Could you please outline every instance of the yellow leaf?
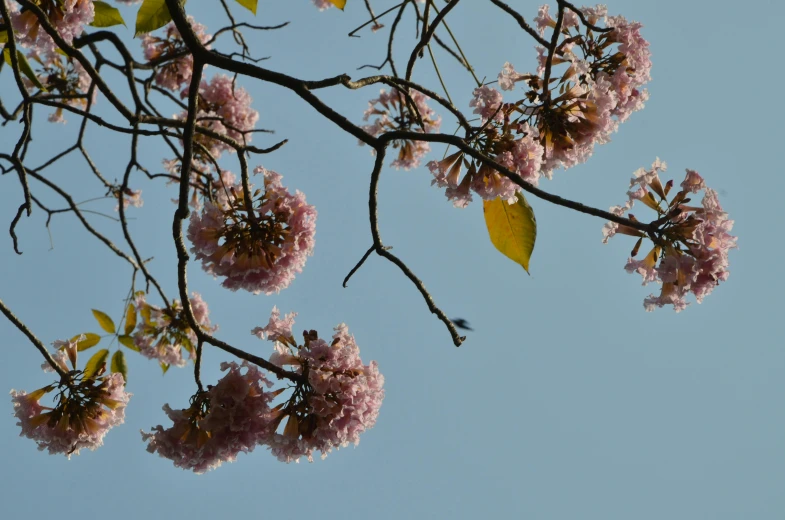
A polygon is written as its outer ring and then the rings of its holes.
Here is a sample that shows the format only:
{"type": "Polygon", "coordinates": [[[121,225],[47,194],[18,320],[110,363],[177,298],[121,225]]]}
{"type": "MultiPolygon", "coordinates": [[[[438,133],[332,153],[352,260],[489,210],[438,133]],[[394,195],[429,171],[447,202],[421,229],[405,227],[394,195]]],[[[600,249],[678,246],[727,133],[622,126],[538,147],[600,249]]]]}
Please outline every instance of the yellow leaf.
{"type": "Polygon", "coordinates": [[[255,15],[256,15],[258,0],[236,0],[236,2],[250,11],[255,15]]]}
{"type": "Polygon", "coordinates": [[[343,10],[346,4],[346,0],[330,0],[331,3],[338,8],[342,10],[343,10]]]}
{"type": "MultiPolygon", "coordinates": [[[[24,55],[21,51],[17,50],[17,62],[20,72],[24,74],[35,86],[43,91],[47,91],[46,87],[40,82],[32,68],[24,55]]],[[[10,48],[3,48],[3,56],[4,60],[8,65],[12,65],[10,50],[10,48]]]]}
{"type": "Polygon", "coordinates": [[[133,304],[129,304],[127,310],[126,315],[124,332],[127,336],[133,331],[136,325],[137,319],[136,312],[135,308],[133,304]]]}
{"type": "Polygon", "coordinates": [[[94,19],[89,25],[96,27],[109,27],[122,24],[122,25],[126,25],[119,10],[107,3],[99,0],[93,0],[94,12],[94,19]]]}
{"type": "Polygon", "coordinates": [[[94,333],[82,333],[84,334],[75,336],[70,340],[71,342],[76,341],[79,337],[83,335],[86,338],[77,342],[77,350],[81,352],[82,351],[91,348],[96,345],[100,342],[101,338],[100,336],[94,333]]]}
{"type": "Polygon", "coordinates": [[[122,350],[117,350],[112,357],[111,362],[111,369],[112,373],[121,373],[125,381],[127,382],[127,366],[124,354],[122,350]]]}
{"type": "Polygon", "coordinates": [[[101,373],[105,367],[109,352],[107,349],[102,349],[94,354],[86,364],[83,374],[83,379],[92,379],[101,373]]]}
{"type": "Polygon", "coordinates": [[[136,346],[132,337],[128,335],[122,335],[118,337],[119,343],[124,346],[128,348],[137,352],[140,352],[140,348],[136,346]]]}
{"type": "Polygon", "coordinates": [[[532,209],[521,192],[517,193],[517,202],[510,204],[499,198],[489,201],[483,201],[485,219],[491,241],[500,252],[523,267],[529,273],[529,261],[534,248],[536,237],[536,220],[532,209]]]}
{"type": "MultiPolygon", "coordinates": [[[[162,27],[171,21],[171,16],[164,0],[144,0],[138,11],[136,21],[135,36],[142,34],[148,33],[162,27]]],[[[184,5],[186,0],[181,0],[184,5]]]]}
{"type": "Polygon", "coordinates": [[[111,334],[113,334],[117,331],[114,323],[112,319],[107,315],[99,310],[93,309],[92,312],[102,329],[111,334]]]}

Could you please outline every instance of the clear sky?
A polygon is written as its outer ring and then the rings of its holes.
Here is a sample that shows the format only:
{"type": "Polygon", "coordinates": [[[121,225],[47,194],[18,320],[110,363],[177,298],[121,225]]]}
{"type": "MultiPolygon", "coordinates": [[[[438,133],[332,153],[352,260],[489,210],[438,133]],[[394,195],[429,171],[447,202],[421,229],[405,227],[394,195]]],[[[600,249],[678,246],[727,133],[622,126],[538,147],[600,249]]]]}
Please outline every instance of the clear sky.
{"type": "MultiPolygon", "coordinates": [[[[191,262],[190,285],[204,296],[222,338],[253,353],[268,356],[271,344],[250,336],[250,329],[266,323],[272,306],[299,313],[296,327],[329,332],[336,323],[347,322],[366,362],[376,359],[386,378],[386,398],[376,427],[364,434],[360,444],[311,463],[282,465],[261,448],[203,476],[192,475],[145,451],[138,430],[168,423],[160,406],[184,407],[194,390],[190,369],[170,370],[165,377],[153,362],[129,355],[131,400],[124,425],[109,431],[103,447],[68,460],[38,452],[32,440],[19,437],[9,397],[1,406],[0,439],[6,444],[0,474],[0,518],[69,518],[106,514],[116,519],[237,517],[354,519],[445,518],[772,520],[785,518],[785,377],[783,277],[769,273],[785,256],[781,232],[785,175],[776,155],[782,150],[784,109],[776,90],[785,80],[779,51],[785,11],[780,2],[756,0],[744,3],[616,0],[608,11],[644,22],[654,61],[649,100],[591,160],[540,184],[545,189],[604,209],[623,202],[632,171],[660,157],[671,166],[665,178],[683,179],[685,167],[700,171],[734,220],[740,248],[731,253],[731,277],[703,302],[677,315],[669,308],[646,314],[641,300],[653,290],[622,270],[634,240],[620,236],[602,246],[602,221],[530,198],[540,227],[530,275],[495,251],[488,240],[480,203],[454,210],[424,167],[408,172],[385,169],[379,191],[382,238],[413,268],[449,316],[468,318],[475,330],[460,349],[453,347],[444,326],[431,315],[416,290],[391,263],[373,256],[344,290],[340,282],[370,244],[366,199],[372,156],[288,91],[242,78],[237,82],[252,93],[262,127],[276,129],[276,135],[257,134],[253,143],[265,146],[288,137],[283,150],[253,161],[283,174],[286,186],[302,190],[319,211],[315,254],[288,290],[270,297],[228,292],[191,262]]],[[[130,282],[130,269],[83,231],[70,214],[52,218],[52,251],[41,210],[19,225],[23,256],[14,255],[8,235],[0,235],[0,297],[47,343],[97,328],[89,309],[119,313],[130,282]]],[[[346,12],[316,10],[309,0],[260,1],[258,24],[292,23],[286,29],[249,36],[256,56],[270,56],[263,66],[313,80],[346,72],[360,78],[359,65],[383,61],[386,31],[351,39],[345,35],[364,20],[361,0],[349,0],[346,12]]],[[[465,0],[452,12],[451,25],[480,76],[495,77],[506,60],[522,71],[535,69],[533,41],[488,1],[465,0]]],[[[176,292],[171,220],[175,190],[134,174],[131,187],[143,189],[144,208],[129,210],[143,255],[170,295],[176,292]]],[[[0,319],[0,381],[5,389],[37,389],[52,379],[38,369],[43,359],[11,324],[0,319]]],[[[108,178],[120,180],[130,144],[92,125],[88,130],[88,148],[108,178]]],[[[31,165],[72,144],[78,121],[73,115],[65,126],[47,124],[39,108],[31,165]]],[[[74,156],[46,173],[85,200],[105,194],[81,160],[74,156]]],[[[357,92],[335,87],[317,94],[357,123],[377,88],[357,92]]],[[[437,51],[456,105],[468,109],[472,80],[437,51]]],[[[0,178],[0,221],[9,224],[22,196],[14,176],[0,178]]],[[[224,21],[214,9],[193,0],[187,9],[212,30],[224,21]]],[[[215,382],[226,354],[208,349],[203,370],[205,383],[215,382]]],[[[166,150],[153,140],[144,142],[143,162],[158,171],[166,150]]],[[[438,91],[438,84],[425,59],[415,68],[415,79],[438,91]]],[[[93,224],[121,242],[115,222],[90,214],[93,224]]],[[[56,208],[63,204],[41,184],[32,183],[33,192],[56,208]]],[[[6,151],[19,126],[0,128],[0,142],[6,151]]],[[[113,200],[86,203],[85,208],[112,214],[113,200]]],[[[531,20],[539,3],[514,2],[531,20]]],[[[4,99],[12,88],[7,69],[0,76],[4,99]]],[[[399,34],[402,45],[413,31],[408,25],[399,34]]],[[[238,171],[234,158],[226,156],[225,167],[238,171]]],[[[444,113],[443,131],[454,129],[444,113]]],[[[122,8],[129,22],[135,10],[122,8]]],[[[132,29],[118,29],[129,40],[132,29]]]]}

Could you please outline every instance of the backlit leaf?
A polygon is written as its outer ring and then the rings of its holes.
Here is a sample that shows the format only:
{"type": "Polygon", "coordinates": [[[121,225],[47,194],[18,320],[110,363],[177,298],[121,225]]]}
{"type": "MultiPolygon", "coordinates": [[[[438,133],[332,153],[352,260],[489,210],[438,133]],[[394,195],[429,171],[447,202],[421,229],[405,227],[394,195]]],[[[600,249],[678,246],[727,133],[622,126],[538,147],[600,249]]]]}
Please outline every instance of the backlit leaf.
{"type": "MultiPolygon", "coordinates": [[[[48,91],[45,87],[38,79],[26,58],[18,49],[16,53],[20,72],[26,76],[36,87],[44,91],[48,91]]],[[[4,61],[10,65],[11,65],[11,58],[10,49],[6,48],[3,51],[4,61]]]]}
{"type": "Polygon", "coordinates": [[[129,304],[127,310],[126,314],[124,331],[126,335],[130,334],[134,330],[137,321],[136,310],[133,304],[129,304]]]}
{"type": "Polygon", "coordinates": [[[135,344],[133,337],[126,335],[122,335],[118,337],[119,343],[127,348],[140,353],[140,349],[135,344]]]}
{"type": "Polygon", "coordinates": [[[114,323],[112,319],[107,315],[99,310],[93,309],[92,312],[94,316],[103,330],[111,334],[116,333],[116,328],[114,323]]]}
{"type": "Polygon", "coordinates": [[[88,361],[85,367],[83,376],[85,379],[89,379],[93,378],[101,372],[103,367],[105,367],[109,352],[107,349],[102,349],[95,353],[88,361]]]}
{"type": "MultiPolygon", "coordinates": [[[[171,16],[164,0],[144,0],[138,11],[137,16],[135,30],[135,36],[153,31],[164,26],[172,20],[171,16]]],[[[181,2],[185,5],[185,0],[181,2]]]]}
{"type": "Polygon", "coordinates": [[[330,0],[331,3],[338,8],[342,10],[344,9],[347,0],[330,0]]]}
{"type": "Polygon", "coordinates": [[[236,2],[250,11],[255,15],[256,13],[257,8],[258,0],[236,0],[236,2]]]}
{"type": "Polygon", "coordinates": [[[117,350],[112,357],[111,362],[111,373],[121,373],[125,381],[127,382],[127,366],[124,354],[122,350],[117,350]]]}
{"type": "Polygon", "coordinates": [[[98,0],[94,0],[93,2],[95,14],[93,21],[89,25],[96,27],[109,27],[117,25],[126,25],[119,10],[108,3],[98,0]]]}
{"type": "Polygon", "coordinates": [[[522,193],[518,193],[516,203],[510,204],[499,198],[489,201],[483,201],[483,206],[486,224],[491,241],[496,248],[503,254],[520,265],[529,273],[529,261],[534,248],[536,237],[536,220],[532,209],[526,200],[522,193]]]}
{"type": "Polygon", "coordinates": [[[77,342],[77,350],[80,352],[91,348],[96,345],[100,342],[101,338],[98,334],[92,333],[82,333],[84,334],[75,336],[70,340],[71,342],[76,341],[79,337],[83,335],[85,338],[77,342]]]}

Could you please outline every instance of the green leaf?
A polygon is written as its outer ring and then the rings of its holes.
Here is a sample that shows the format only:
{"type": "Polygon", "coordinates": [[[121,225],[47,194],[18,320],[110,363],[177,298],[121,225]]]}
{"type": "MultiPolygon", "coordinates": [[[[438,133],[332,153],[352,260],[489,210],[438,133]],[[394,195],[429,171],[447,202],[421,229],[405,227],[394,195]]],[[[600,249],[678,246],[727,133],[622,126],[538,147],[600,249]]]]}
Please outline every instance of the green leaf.
{"type": "Polygon", "coordinates": [[[122,350],[117,350],[112,357],[111,362],[111,373],[121,373],[125,381],[127,382],[127,372],[128,370],[124,354],[122,350]]]}
{"type": "Polygon", "coordinates": [[[236,0],[236,2],[250,11],[255,15],[256,15],[258,0],[236,0]]]}
{"type": "MultiPolygon", "coordinates": [[[[101,338],[100,336],[94,333],[84,333],[85,338],[77,343],[77,351],[81,352],[90,348],[96,345],[100,342],[101,338]]],[[[78,335],[71,338],[72,342],[78,339],[80,335],[78,335]]]]}
{"type": "Polygon", "coordinates": [[[166,374],[170,367],[170,365],[162,362],[161,361],[160,365],[163,374],[166,374]]]}
{"type": "Polygon", "coordinates": [[[95,14],[94,19],[89,25],[95,27],[111,27],[117,25],[126,25],[119,10],[107,3],[99,0],[94,0],[93,2],[95,14]]]}
{"type": "Polygon", "coordinates": [[[5,29],[0,31],[0,43],[7,43],[8,39],[8,35],[5,29]]]}
{"type": "Polygon", "coordinates": [[[496,248],[503,254],[520,265],[529,273],[529,261],[534,248],[536,237],[536,220],[532,209],[526,200],[522,193],[518,193],[516,203],[510,204],[499,198],[489,201],[483,201],[483,207],[486,223],[491,241],[496,248]]]}
{"type": "MultiPolygon", "coordinates": [[[[168,10],[165,0],[144,0],[138,11],[137,15],[135,31],[135,36],[153,31],[162,27],[172,20],[171,15],[168,10]]],[[[184,5],[186,0],[181,0],[184,5]]]]}
{"type": "MultiPolygon", "coordinates": [[[[20,72],[24,74],[36,87],[44,91],[48,91],[45,87],[38,79],[26,58],[18,49],[16,53],[20,71],[20,72]]],[[[4,61],[10,65],[11,65],[11,58],[10,49],[6,48],[3,51],[4,61]]]]}
{"type": "Polygon", "coordinates": [[[116,328],[114,323],[112,319],[106,314],[96,309],[91,309],[94,316],[103,330],[111,334],[116,334],[116,328]]]}
{"type": "Polygon", "coordinates": [[[119,343],[127,348],[140,353],[140,348],[136,346],[132,337],[128,335],[122,335],[118,337],[119,343]]]}
{"type": "Polygon", "coordinates": [[[107,349],[102,349],[94,354],[87,363],[83,372],[83,378],[88,379],[94,379],[105,367],[109,352],[107,349]]]}
{"type": "Polygon", "coordinates": [[[133,304],[129,304],[126,312],[124,332],[127,335],[131,334],[135,327],[137,322],[136,310],[133,304]]]}
{"type": "Polygon", "coordinates": [[[344,9],[347,0],[330,0],[331,3],[338,8],[342,10],[344,9]]]}

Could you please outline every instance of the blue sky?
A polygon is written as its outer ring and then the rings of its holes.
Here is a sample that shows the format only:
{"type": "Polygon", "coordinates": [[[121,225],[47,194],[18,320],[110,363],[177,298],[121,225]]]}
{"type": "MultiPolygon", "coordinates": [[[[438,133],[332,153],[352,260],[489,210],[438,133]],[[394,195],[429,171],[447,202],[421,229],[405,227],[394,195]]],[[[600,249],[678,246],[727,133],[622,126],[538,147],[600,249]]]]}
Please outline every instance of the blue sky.
{"type": "MultiPolygon", "coordinates": [[[[364,434],[361,443],[312,463],[282,465],[261,448],[203,476],[192,475],[145,451],[138,431],[167,421],[160,406],[183,407],[194,390],[190,369],[172,370],[163,377],[153,362],[130,356],[129,391],[134,394],[123,425],[109,432],[101,449],[67,460],[37,452],[32,441],[19,437],[9,398],[0,425],[0,439],[7,443],[0,480],[0,516],[80,518],[89,510],[103,510],[117,519],[246,515],[285,518],[475,518],[483,516],[542,519],[781,519],[785,513],[785,378],[783,278],[775,274],[785,249],[778,237],[785,177],[775,155],[781,150],[783,109],[775,89],[785,80],[776,49],[785,11],[780,3],[757,0],[740,4],[665,1],[655,2],[615,1],[608,11],[643,22],[654,60],[649,100],[591,160],[540,184],[546,190],[602,208],[623,202],[631,173],[659,156],[671,166],[665,177],[682,180],[685,167],[699,170],[734,220],[740,248],[731,253],[731,277],[703,302],[677,314],[668,309],[644,313],[641,300],[653,290],[622,270],[633,241],[621,236],[602,246],[602,221],[530,198],[540,226],[530,275],[495,251],[488,240],[480,204],[454,210],[423,168],[407,172],[385,169],[380,187],[380,222],[383,239],[416,272],[448,315],[468,318],[475,330],[460,349],[453,347],[444,326],[431,315],[416,290],[391,263],[373,256],[343,290],[340,282],[370,244],[366,202],[372,155],[286,90],[244,79],[238,82],[252,93],[262,127],[276,129],[276,135],[258,134],[253,141],[264,147],[286,137],[291,141],[278,152],[250,161],[283,173],[286,186],[302,190],[319,211],[315,254],[288,290],[270,297],[228,292],[191,262],[190,285],[206,299],[222,339],[264,357],[272,345],[250,336],[250,329],[266,323],[272,306],[299,313],[296,326],[328,333],[336,323],[347,322],[366,362],[375,358],[386,378],[386,398],[376,427],[364,434]]],[[[130,269],[88,235],[69,214],[53,217],[51,251],[42,211],[19,224],[23,256],[14,255],[9,236],[0,236],[0,297],[47,343],[97,328],[89,309],[119,313],[130,282],[130,269]]],[[[364,21],[361,1],[349,0],[346,12],[316,10],[308,0],[260,2],[258,23],[292,22],[289,28],[248,37],[257,56],[270,56],[263,66],[313,80],[345,72],[361,78],[356,66],[383,61],[385,31],[350,40],[345,34],[364,21]]],[[[523,71],[534,69],[533,41],[488,1],[464,0],[451,14],[451,25],[480,76],[494,77],[507,60],[523,71]]],[[[170,226],[175,189],[133,175],[132,186],[143,190],[144,208],[128,210],[144,256],[170,295],[177,292],[170,226]]],[[[0,379],[7,390],[40,388],[51,379],[39,370],[40,355],[7,321],[0,321],[0,379]]],[[[129,148],[128,140],[90,126],[87,147],[107,177],[120,179],[129,148]]],[[[29,162],[34,165],[72,143],[78,126],[75,116],[64,126],[47,124],[40,108],[29,162]]],[[[85,200],[104,195],[83,161],[73,156],[46,173],[85,200]]],[[[319,96],[357,123],[377,87],[357,92],[338,88],[319,91],[319,96]]],[[[468,110],[472,80],[437,51],[455,103],[468,110]]],[[[10,223],[22,195],[14,176],[0,178],[0,222],[10,223]]],[[[222,20],[213,8],[190,1],[188,11],[214,30],[222,20]]],[[[142,160],[158,171],[166,151],[154,140],[145,140],[142,160]]],[[[203,371],[204,382],[216,381],[224,353],[208,350],[203,371]]],[[[437,80],[424,59],[416,66],[414,79],[438,91],[437,80]]],[[[116,223],[93,214],[90,221],[121,243],[116,223]]],[[[57,208],[63,203],[35,182],[33,192],[57,208]]],[[[106,199],[83,206],[111,214],[114,202],[106,199]]],[[[0,143],[16,139],[17,124],[0,129],[0,143]]],[[[0,76],[4,99],[13,92],[7,69],[0,76]]],[[[405,26],[398,39],[404,52],[414,30],[405,26]]],[[[515,3],[531,20],[539,4],[515,3]]],[[[443,131],[453,130],[444,113],[443,131]]],[[[239,170],[230,156],[224,166],[239,170]]]]}

